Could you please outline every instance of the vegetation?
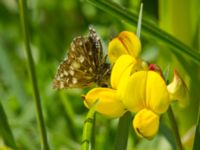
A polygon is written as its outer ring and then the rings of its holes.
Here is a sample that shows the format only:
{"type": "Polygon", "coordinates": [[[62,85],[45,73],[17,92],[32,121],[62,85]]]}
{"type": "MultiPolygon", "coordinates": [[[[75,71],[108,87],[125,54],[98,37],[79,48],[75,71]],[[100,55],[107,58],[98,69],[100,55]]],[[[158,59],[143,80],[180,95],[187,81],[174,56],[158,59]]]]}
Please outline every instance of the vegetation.
{"type": "Polygon", "coordinates": [[[110,40],[120,32],[126,30],[136,32],[137,28],[138,16],[140,1],[122,0],[65,0],[53,1],[45,0],[41,1],[23,0],[14,1],[10,0],[2,0],[0,3],[0,80],[1,84],[0,89],[0,149],[12,149],[27,150],[44,149],[67,150],[86,149],[88,145],[81,140],[89,138],[92,143],[92,147],[98,150],[111,149],[123,149],[126,145],[126,138],[119,138],[128,136],[128,141],[127,150],[142,150],[146,149],[151,150],[174,150],[182,147],[176,144],[177,134],[177,129],[180,136],[184,149],[189,150],[198,150],[200,147],[200,119],[199,104],[200,98],[199,94],[200,76],[200,21],[199,0],[194,0],[174,1],[170,0],[162,1],[143,1],[143,16],[140,40],[142,44],[141,58],[149,62],[158,64],[165,73],[167,80],[171,81],[173,76],[173,70],[176,69],[182,76],[189,90],[189,100],[186,106],[180,107],[178,103],[172,103],[168,112],[161,116],[160,128],[158,134],[150,141],[137,136],[132,127],[127,127],[130,121],[130,113],[126,113],[124,117],[119,119],[128,123],[128,124],[118,123],[119,118],[113,119],[108,118],[98,113],[95,113],[95,103],[89,111],[84,105],[81,96],[87,93],[91,88],[76,88],[61,90],[54,90],[52,84],[57,68],[60,62],[66,57],[70,44],[75,36],[82,35],[87,35],[89,26],[93,25],[101,39],[103,44],[103,49],[106,54],[110,40]],[[119,131],[124,127],[128,130],[128,135],[119,131]],[[170,121],[176,119],[175,127],[170,121]]]}

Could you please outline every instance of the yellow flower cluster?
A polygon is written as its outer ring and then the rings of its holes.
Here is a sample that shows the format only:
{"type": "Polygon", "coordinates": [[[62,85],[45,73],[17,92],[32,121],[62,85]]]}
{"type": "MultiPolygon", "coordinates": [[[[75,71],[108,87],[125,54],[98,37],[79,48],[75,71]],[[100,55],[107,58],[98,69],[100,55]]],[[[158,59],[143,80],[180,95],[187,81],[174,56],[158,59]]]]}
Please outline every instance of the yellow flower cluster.
{"type": "Polygon", "coordinates": [[[146,62],[141,60],[139,57],[141,50],[141,45],[140,41],[134,33],[127,31],[123,31],[109,43],[108,50],[108,56],[113,66],[110,79],[111,84],[111,88],[103,88],[101,87],[90,90],[85,96],[84,103],[89,109],[98,98],[99,101],[96,107],[96,111],[100,113],[109,117],[119,117],[123,115],[127,110],[136,114],[133,120],[133,127],[138,136],[143,137],[148,139],[152,139],[156,134],[158,130],[159,126],[159,120],[161,114],[167,111],[169,105],[172,100],[181,100],[186,99],[187,89],[183,81],[177,72],[175,70],[174,78],[172,82],[167,86],[164,79],[163,80],[162,71],[155,65],[149,66],[146,62]]]}

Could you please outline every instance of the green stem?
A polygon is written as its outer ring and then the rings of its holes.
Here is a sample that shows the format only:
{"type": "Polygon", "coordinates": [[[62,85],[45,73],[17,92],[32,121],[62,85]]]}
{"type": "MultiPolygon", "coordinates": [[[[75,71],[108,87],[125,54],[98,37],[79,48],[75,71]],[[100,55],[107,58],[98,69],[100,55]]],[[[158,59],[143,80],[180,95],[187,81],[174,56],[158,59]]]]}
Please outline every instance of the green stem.
{"type": "Polygon", "coordinates": [[[36,107],[37,119],[38,122],[41,135],[41,146],[42,150],[49,150],[49,148],[47,140],[47,135],[45,127],[44,119],[43,117],[41,103],[40,96],[38,88],[36,75],[35,70],[34,63],[31,51],[30,44],[29,36],[28,32],[27,9],[26,0],[19,0],[19,10],[21,22],[22,29],[24,41],[26,51],[28,59],[29,69],[32,83],[34,95],[35,97],[35,103],[36,107]]]}
{"type": "Polygon", "coordinates": [[[94,138],[95,118],[96,114],[95,116],[96,105],[98,102],[98,100],[97,100],[90,109],[86,117],[86,119],[84,123],[83,130],[82,138],[81,149],[84,150],[90,150],[90,149],[94,150],[95,143],[94,138]]]}
{"type": "Polygon", "coordinates": [[[130,112],[126,112],[121,118],[120,116],[118,127],[116,141],[115,146],[115,150],[126,150],[127,148],[127,144],[129,129],[130,124],[131,120],[131,114],[130,112]]]}
{"type": "MultiPolygon", "coordinates": [[[[199,65],[200,65],[200,54],[196,52],[197,50],[192,49],[172,36],[166,32],[160,29],[155,25],[154,25],[147,20],[148,19],[143,18],[142,24],[143,32],[141,33],[146,33],[154,39],[160,41],[164,43],[169,47],[171,51],[176,52],[182,55],[186,56],[191,60],[199,65]]],[[[126,8],[122,7],[115,3],[111,1],[103,0],[86,0],[90,3],[103,10],[109,14],[117,17],[121,19],[126,21],[132,25],[138,26],[137,25],[138,19],[138,15],[135,14],[127,10],[126,8]]]]}
{"type": "Polygon", "coordinates": [[[91,142],[93,150],[95,150],[95,136],[96,122],[96,113],[94,113],[93,122],[92,131],[91,142]]]}
{"type": "Polygon", "coordinates": [[[178,149],[180,150],[184,150],[184,149],[182,145],[181,140],[178,129],[174,114],[171,106],[169,106],[168,112],[167,110],[168,115],[172,128],[173,132],[175,135],[175,137],[178,149]]]}

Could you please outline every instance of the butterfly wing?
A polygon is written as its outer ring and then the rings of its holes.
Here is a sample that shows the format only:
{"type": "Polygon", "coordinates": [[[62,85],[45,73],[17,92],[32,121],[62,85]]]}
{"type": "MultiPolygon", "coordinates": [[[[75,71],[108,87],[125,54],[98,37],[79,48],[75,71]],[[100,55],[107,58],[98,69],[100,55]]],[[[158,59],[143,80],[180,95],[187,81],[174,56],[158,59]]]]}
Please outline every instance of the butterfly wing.
{"type": "Polygon", "coordinates": [[[97,36],[96,31],[92,28],[90,28],[88,37],[84,37],[80,36],[75,38],[72,42],[69,49],[67,58],[65,58],[63,62],[61,62],[59,66],[55,77],[53,83],[53,87],[57,89],[83,87],[91,86],[92,84],[97,83],[97,80],[100,80],[101,76],[99,74],[101,73],[103,64],[105,63],[105,60],[102,55],[103,55],[101,42],[99,37],[97,36]]]}

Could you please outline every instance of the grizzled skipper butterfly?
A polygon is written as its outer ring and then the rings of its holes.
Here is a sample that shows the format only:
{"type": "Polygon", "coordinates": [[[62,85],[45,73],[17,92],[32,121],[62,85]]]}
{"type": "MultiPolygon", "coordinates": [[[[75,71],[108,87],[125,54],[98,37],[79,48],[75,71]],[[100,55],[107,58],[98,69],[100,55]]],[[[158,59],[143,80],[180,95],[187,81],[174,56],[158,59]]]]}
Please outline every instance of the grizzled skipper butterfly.
{"type": "Polygon", "coordinates": [[[58,67],[53,83],[53,87],[57,89],[70,88],[77,88],[88,87],[94,85],[95,83],[100,86],[106,86],[110,76],[110,65],[106,63],[106,56],[103,56],[102,44],[94,28],[90,27],[89,28],[89,34],[87,37],[79,36],[73,39],[73,40],[69,48],[68,54],[66,58],[62,61],[58,67]]]}

